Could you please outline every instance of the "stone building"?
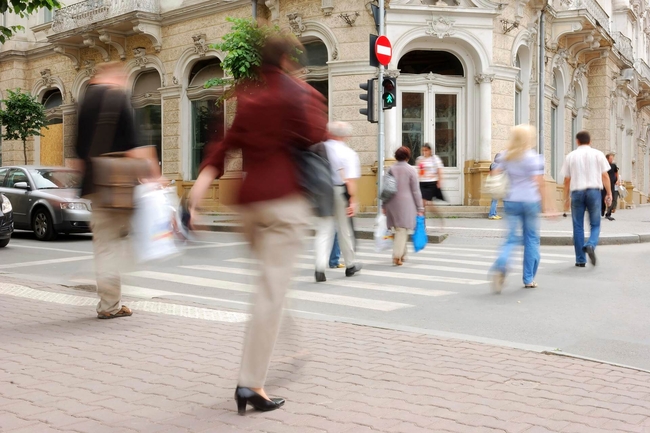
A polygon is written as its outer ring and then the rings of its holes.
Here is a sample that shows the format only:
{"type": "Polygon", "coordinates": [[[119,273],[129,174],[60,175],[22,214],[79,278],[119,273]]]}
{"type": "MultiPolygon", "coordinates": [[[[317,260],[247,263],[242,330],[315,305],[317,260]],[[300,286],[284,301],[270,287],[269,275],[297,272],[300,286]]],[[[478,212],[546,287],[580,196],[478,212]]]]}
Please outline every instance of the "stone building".
{"type": "MultiPolygon", "coordinates": [[[[423,143],[430,142],[446,165],[444,188],[451,205],[486,205],[489,199],[481,195],[480,185],[495,154],[505,148],[510,126],[519,123],[539,124],[540,62],[543,69],[543,142],[548,189],[561,197],[562,185],[560,170],[564,156],[575,147],[573,137],[579,129],[591,130],[595,148],[615,152],[628,192],[628,206],[645,202],[650,188],[650,164],[646,142],[650,133],[650,5],[642,0],[394,0],[387,2],[386,33],[393,45],[393,58],[386,72],[398,80],[397,108],[386,111],[386,154],[388,161],[398,146],[407,144],[417,156],[423,143]]],[[[112,60],[123,60],[129,75],[129,89],[143,142],[157,146],[164,175],[177,181],[180,189],[192,187],[205,144],[222,136],[233,116],[234,104],[217,107],[214,103],[223,89],[202,87],[208,78],[224,75],[219,63],[225,54],[208,47],[231,29],[226,17],[251,17],[251,0],[89,0],[67,3],[66,7],[53,13],[44,10],[22,22],[15,16],[0,17],[6,25],[23,24],[27,30],[0,47],[0,99],[8,89],[23,88],[45,103],[50,124],[43,136],[29,141],[29,163],[63,165],[73,158],[78,104],[98,63],[112,60]]],[[[328,98],[330,118],[351,122],[355,132],[349,144],[359,152],[363,168],[360,203],[367,207],[375,205],[377,161],[377,127],[360,114],[359,84],[376,75],[377,69],[369,66],[369,34],[376,33],[369,0],[268,0],[258,3],[258,15],[294,33],[306,46],[304,78],[328,98]]],[[[241,160],[232,154],[226,176],[214,184],[211,206],[223,208],[231,202],[241,175],[241,160]]],[[[2,164],[22,163],[22,143],[4,141],[1,146],[2,164]]]]}

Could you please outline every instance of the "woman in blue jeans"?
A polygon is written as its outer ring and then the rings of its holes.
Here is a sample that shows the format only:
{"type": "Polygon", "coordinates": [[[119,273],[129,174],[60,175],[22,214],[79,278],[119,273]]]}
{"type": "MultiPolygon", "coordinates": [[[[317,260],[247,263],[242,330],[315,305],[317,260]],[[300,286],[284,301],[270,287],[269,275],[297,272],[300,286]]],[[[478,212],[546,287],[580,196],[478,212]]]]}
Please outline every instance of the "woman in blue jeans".
{"type": "Polygon", "coordinates": [[[524,244],[523,269],[523,282],[525,288],[534,288],[538,286],[534,280],[540,260],[540,248],[539,219],[542,208],[542,204],[546,202],[544,190],[544,158],[533,150],[535,143],[535,129],[528,125],[519,125],[512,128],[508,149],[497,156],[493,169],[494,173],[505,172],[510,182],[509,192],[504,200],[504,207],[508,229],[507,239],[502,247],[499,256],[491,269],[493,276],[493,290],[496,294],[501,292],[508,269],[509,261],[515,246],[524,244]],[[522,235],[518,234],[521,226],[522,235]]]}

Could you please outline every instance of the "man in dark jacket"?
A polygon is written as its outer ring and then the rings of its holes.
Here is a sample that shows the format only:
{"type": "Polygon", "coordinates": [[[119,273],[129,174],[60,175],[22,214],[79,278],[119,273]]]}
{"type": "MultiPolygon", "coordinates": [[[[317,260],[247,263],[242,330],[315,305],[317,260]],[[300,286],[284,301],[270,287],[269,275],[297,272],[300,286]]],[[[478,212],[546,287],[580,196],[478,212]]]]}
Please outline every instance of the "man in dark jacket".
{"type": "MultiPolygon", "coordinates": [[[[126,79],[122,66],[118,63],[109,63],[99,67],[87,90],[79,111],[76,151],[84,171],[82,186],[82,195],[92,201],[95,190],[92,159],[106,153],[115,152],[126,152],[128,157],[150,159],[152,177],[156,178],[160,176],[155,147],[139,147],[136,131],[133,120],[132,107],[124,91],[126,79]]],[[[107,319],[132,315],[132,311],[121,303],[121,288],[120,269],[124,267],[124,259],[129,257],[126,239],[130,226],[131,210],[103,209],[94,207],[91,219],[91,226],[93,233],[93,244],[98,295],[100,300],[97,306],[98,319],[107,319]]]]}

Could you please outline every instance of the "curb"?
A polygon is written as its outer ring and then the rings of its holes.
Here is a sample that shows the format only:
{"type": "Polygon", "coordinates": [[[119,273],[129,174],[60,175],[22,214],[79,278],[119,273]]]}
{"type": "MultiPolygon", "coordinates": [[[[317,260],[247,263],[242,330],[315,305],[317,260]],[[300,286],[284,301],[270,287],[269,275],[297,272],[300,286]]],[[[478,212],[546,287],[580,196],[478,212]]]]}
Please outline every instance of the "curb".
{"type": "MultiPolygon", "coordinates": [[[[220,223],[218,224],[197,224],[195,227],[196,230],[201,231],[222,232],[229,233],[241,233],[243,230],[241,225],[236,223],[220,223]]],[[[356,239],[371,240],[375,239],[373,230],[362,230],[358,229],[354,231],[356,239]]],[[[434,244],[442,243],[448,236],[448,234],[428,234],[428,242],[434,244]]],[[[314,236],[316,231],[310,228],[308,231],[309,236],[314,236]]]]}
{"type": "MultiPolygon", "coordinates": [[[[598,244],[601,245],[617,245],[641,243],[645,243],[650,242],[650,234],[619,234],[615,235],[606,235],[600,236],[598,244]]],[[[573,236],[541,236],[540,243],[547,246],[573,246],[573,236]]]]}

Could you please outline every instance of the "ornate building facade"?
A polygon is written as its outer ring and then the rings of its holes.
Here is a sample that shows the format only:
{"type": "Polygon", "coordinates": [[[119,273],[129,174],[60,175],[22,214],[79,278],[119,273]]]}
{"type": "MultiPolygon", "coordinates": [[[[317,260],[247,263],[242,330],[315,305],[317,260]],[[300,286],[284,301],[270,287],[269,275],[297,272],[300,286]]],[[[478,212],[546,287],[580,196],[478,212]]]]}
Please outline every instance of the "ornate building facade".
{"type": "MultiPolygon", "coordinates": [[[[389,160],[397,146],[408,145],[417,157],[423,144],[429,142],[446,165],[444,188],[451,205],[486,205],[490,199],[481,195],[480,185],[495,154],[505,148],[510,127],[519,123],[544,124],[540,150],[545,154],[547,187],[561,198],[562,182],[560,171],[564,156],[574,148],[574,134],[581,129],[591,130],[595,147],[615,154],[628,190],[627,205],[646,203],[650,185],[649,137],[650,133],[650,5],[643,0],[393,0],[387,5],[386,33],[393,45],[393,58],[386,72],[398,80],[397,108],[386,111],[386,155],[389,160]],[[543,80],[542,99],[540,95],[540,76],[543,80]]],[[[192,187],[205,144],[222,136],[234,114],[234,104],[214,105],[223,89],[204,89],[206,79],[224,75],[219,63],[225,54],[208,47],[231,29],[226,17],[251,17],[250,0],[89,0],[67,3],[66,7],[51,14],[44,10],[21,23],[16,17],[1,17],[7,25],[22,24],[28,29],[0,48],[0,98],[5,98],[7,88],[27,90],[46,105],[50,127],[28,143],[29,163],[65,166],[73,156],[78,105],[98,63],[120,59],[128,70],[130,92],[143,143],[156,146],[164,175],[177,181],[180,189],[192,187]]],[[[268,0],[257,3],[258,15],[294,33],[306,47],[304,78],[328,98],[330,119],[349,121],[355,129],[349,144],[360,154],[362,164],[361,203],[368,208],[376,203],[377,127],[360,114],[359,84],[376,75],[376,68],[369,66],[368,34],[376,32],[369,0],[268,0]]],[[[232,154],[224,178],[213,185],[212,208],[225,208],[232,202],[241,174],[241,159],[232,154]]],[[[22,143],[5,141],[0,145],[3,165],[23,162],[22,143]]]]}

